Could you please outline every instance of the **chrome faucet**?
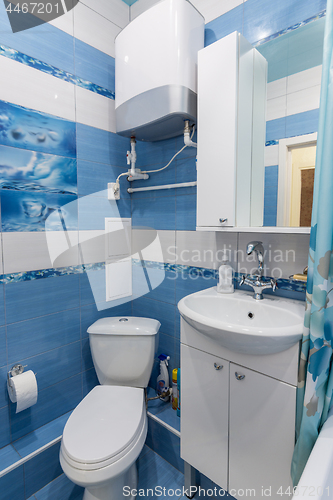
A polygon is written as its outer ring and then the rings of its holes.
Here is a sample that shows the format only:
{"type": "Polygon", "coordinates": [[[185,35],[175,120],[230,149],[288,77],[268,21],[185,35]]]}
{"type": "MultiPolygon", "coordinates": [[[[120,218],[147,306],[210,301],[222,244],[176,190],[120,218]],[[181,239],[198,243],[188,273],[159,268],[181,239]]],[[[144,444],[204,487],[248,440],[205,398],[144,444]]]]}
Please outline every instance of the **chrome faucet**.
{"type": "Polygon", "coordinates": [[[254,299],[259,300],[263,300],[263,290],[270,288],[274,291],[276,290],[277,286],[276,280],[272,279],[271,278],[270,282],[261,281],[262,274],[263,270],[264,258],[264,250],[262,242],[257,241],[253,241],[248,244],[246,250],[247,255],[251,255],[253,251],[257,254],[258,260],[258,270],[256,274],[247,276],[243,275],[240,284],[240,286],[244,284],[248,285],[252,287],[254,291],[254,299]]]}
{"type": "Polygon", "coordinates": [[[253,251],[257,254],[258,262],[258,276],[261,277],[262,275],[264,260],[264,248],[262,242],[258,241],[253,241],[247,244],[247,246],[246,251],[247,255],[251,255],[253,251]]]}

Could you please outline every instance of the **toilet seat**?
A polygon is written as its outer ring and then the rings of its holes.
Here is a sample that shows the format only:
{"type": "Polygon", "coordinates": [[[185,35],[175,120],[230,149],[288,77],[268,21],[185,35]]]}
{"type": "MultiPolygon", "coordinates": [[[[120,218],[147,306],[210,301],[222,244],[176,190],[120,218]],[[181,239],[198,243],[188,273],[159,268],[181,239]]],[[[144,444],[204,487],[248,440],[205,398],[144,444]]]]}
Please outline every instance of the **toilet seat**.
{"type": "Polygon", "coordinates": [[[96,386],[81,402],[72,413],[65,426],[62,439],[61,451],[66,461],[76,469],[91,471],[103,468],[119,460],[128,453],[136,443],[145,425],[146,415],[144,392],[142,388],[119,386],[96,386]]]}

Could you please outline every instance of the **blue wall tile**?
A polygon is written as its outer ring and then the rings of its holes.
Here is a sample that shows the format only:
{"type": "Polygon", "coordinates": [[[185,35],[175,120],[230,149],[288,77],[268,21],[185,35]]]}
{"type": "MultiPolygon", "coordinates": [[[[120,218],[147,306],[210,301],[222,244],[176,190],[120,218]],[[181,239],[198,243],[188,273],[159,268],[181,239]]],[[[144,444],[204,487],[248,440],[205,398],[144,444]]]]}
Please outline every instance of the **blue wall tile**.
{"type": "MultiPolygon", "coordinates": [[[[20,359],[19,361],[23,366],[27,365],[29,369],[36,373],[36,377],[39,391],[43,390],[54,384],[58,383],[77,374],[81,373],[81,354],[80,343],[79,341],[44,353],[27,359],[20,359]]],[[[77,332],[79,335],[79,328],[77,328],[77,332]]]]}
{"type": "Polygon", "coordinates": [[[153,285],[154,282],[154,274],[156,274],[156,282],[159,283],[158,278],[164,278],[160,285],[150,291],[147,288],[147,282],[144,282],[142,278],[142,268],[138,266],[133,266],[133,296],[141,296],[143,295],[147,298],[153,299],[171,304],[175,304],[175,285],[176,273],[172,271],[165,271],[158,269],[146,269],[148,272],[147,277],[153,285]]]}
{"type": "Polygon", "coordinates": [[[127,169],[126,156],[126,152],[130,147],[130,140],[113,133],[78,123],[77,124],[77,158],[99,163],[104,163],[122,167],[126,170],[127,169]]]}
{"type": "Polygon", "coordinates": [[[91,369],[86,371],[82,373],[82,383],[83,397],[85,397],[96,385],[100,385],[94,368],[91,369]]]}
{"type": "MultiPolygon", "coordinates": [[[[155,165],[159,165],[156,168],[161,168],[167,164],[172,158],[175,154],[183,145],[183,144],[176,150],[176,138],[153,142],[149,142],[137,141],[136,146],[137,157],[137,161],[136,166],[144,171],[146,167],[151,170],[155,168],[155,165]]],[[[155,173],[151,175],[155,177],[155,173]]],[[[170,169],[168,167],[166,170],[170,169]]]]}
{"type": "Polygon", "coordinates": [[[59,216],[60,209],[67,230],[77,230],[78,226],[77,211],[77,195],[70,195],[56,194],[45,192],[35,192],[7,190],[1,190],[1,221],[2,231],[8,232],[21,231],[39,231],[54,230],[63,231],[63,224],[59,216]]]}
{"type": "Polygon", "coordinates": [[[54,500],[82,500],[84,492],[84,488],[74,484],[63,474],[62,474],[35,494],[35,498],[38,500],[50,500],[51,498],[54,500]]]}
{"type": "MultiPolygon", "coordinates": [[[[80,311],[78,307],[77,309],[65,311],[11,324],[7,325],[8,361],[10,364],[43,353],[80,340],[80,311]]],[[[33,362],[39,364],[42,357],[30,360],[33,362]]],[[[62,354],[58,351],[53,354],[55,356],[62,354]]],[[[48,281],[52,278],[39,281],[48,281]]]]}
{"type": "Polygon", "coordinates": [[[217,283],[217,279],[213,278],[207,278],[200,276],[193,275],[189,275],[185,273],[180,272],[177,274],[176,287],[176,304],[185,296],[198,291],[215,286],[217,283]]]}
{"type": "Polygon", "coordinates": [[[4,293],[4,284],[2,283],[0,283],[0,325],[4,325],[5,323],[5,310],[4,293]]]}
{"type": "Polygon", "coordinates": [[[174,467],[183,473],[183,461],[180,457],[180,439],[174,434],[150,418],[149,417],[148,433],[146,443],[149,447],[168,462],[174,467]]]}
{"type": "Polygon", "coordinates": [[[75,39],[75,74],[80,77],[90,82],[97,84],[102,87],[114,91],[115,89],[115,59],[78,39],[75,39]]]}
{"type": "Polygon", "coordinates": [[[74,46],[73,37],[61,30],[56,28],[48,23],[44,23],[29,30],[12,33],[5,7],[3,1],[0,6],[0,43],[6,45],[32,57],[33,57],[73,74],[74,72],[74,46]]]}
{"type": "MultiPolygon", "coordinates": [[[[92,194],[99,197],[107,198],[107,184],[110,182],[115,182],[119,174],[120,174],[125,170],[111,165],[105,164],[82,160],[78,160],[78,190],[79,196],[84,196],[92,194]]],[[[130,187],[130,183],[127,181],[125,176],[120,179],[121,195],[121,199],[124,197],[129,198],[130,194],[127,192],[127,188],[130,187]]]]}
{"type": "Polygon", "coordinates": [[[282,118],[271,120],[266,122],[266,141],[281,139],[286,137],[286,119],[287,118],[283,117],[282,118]]]}
{"type": "Polygon", "coordinates": [[[130,218],[131,214],[131,204],[129,198],[124,198],[117,201],[91,195],[79,198],[78,202],[79,214],[79,230],[88,230],[101,229],[105,230],[105,217],[116,217],[130,218]]]}
{"type": "Polygon", "coordinates": [[[176,230],[188,230],[195,231],[196,227],[196,194],[187,194],[185,195],[176,195],[176,230]]]}
{"type": "Polygon", "coordinates": [[[312,133],[318,131],[319,109],[316,109],[294,115],[286,116],[286,137],[290,137],[312,133]]]}
{"type": "Polygon", "coordinates": [[[63,473],[59,460],[60,441],[54,445],[35,457],[26,462],[25,467],[25,488],[26,496],[28,497],[36,492],[52,481],[63,473]]]}
{"type": "Polygon", "coordinates": [[[4,476],[0,478],[0,482],[1,500],[25,500],[26,496],[25,497],[24,478],[24,466],[20,466],[4,476]]]}
{"type": "Polygon", "coordinates": [[[13,447],[11,444],[0,449],[0,469],[1,471],[7,468],[15,463],[20,460],[21,457],[13,447]]]}
{"type": "Polygon", "coordinates": [[[48,278],[7,284],[5,288],[7,322],[12,323],[65,310],[73,309],[79,307],[79,275],[67,275],[48,278]]]}
{"type": "MultiPolygon", "coordinates": [[[[0,430],[1,428],[0,437],[0,447],[3,447],[9,444],[11,441],[10,425],[9,412],[8,406],[6,406],[0,409],[0,430]]],[[[1,478],[0,480],[0,485],[1,483],[1,478]]]]}
{"type": "Polygon", "coordinates": [[[0,407],[1,408],[8,406],[9,400],[9,398],[7,388],[7,375],[8,369],[7,371],[7,366],[3,366],[5,367],[0,368],[0,407]]]}
{"type": "Polygon", "coordinates": [[[222,38],[235,31],[242,33],[243,31],[243,3],[235,8],[221,16],[206,24],[205,31],[205,46],[207,46],[222,38]]]}
{"type": "Polygon", "coordinates": [[[2,116],[3,128],[3,132],[0,136],[0,144],[13,147],[72,158],[76,158],[76,127],[74,122],[67,120],[45,113],[11,103],[0,100],[0,112],[2,116]]]}
{"type": "Polygon", "coordinates": [[[163,197],[161,196],[154,200],[146,199],[137,199],[132,201],[132,226],[135,227],[143,227],[142,226],[155,229],[174,230],[176,217],[175,197],[163,197]]]}
{"type": "Polygon", "coordinates": [[[86,371],[91,369],[95,367],[94,366],[91,353],[89,341],[89,338],[84,338],[81,342],[81,346],[82,366],[82,371],[86,371]]]}
{"type": "Polygon", "coordinates": [[[6,336],[6,331],[5,327],[1,327],[0,330],[0,367],[1,367],[7,364],[7,355],[6,336]]]}
{"type": "Polygon", "coordinates": [[[175,335],[175,307],[173,304],[161,303],[160,301],[151,299],[146,297],[140,297],[133,301],[133,316],[146,317],[157,319],[161,324],[160,331],[168,335],[173,336],[175,335]]]}
{"type": "Polygon", "coordinates": [[[62,416],[57,418],[52,421],[28,434],[22,438],[16,440],[13,444],[14,449],[18,452],[20,458],[26,457],[37,450],[48,444],[52,441],[58,438],[62,435],[64,427],[71,413],[70,411],[62,416]]]}
{"type": "Polygon", "coordinates": [[[11,413],[11,426],[12,438],[14,441],[35,430],[58,417],[74,409],[80,403],[82,396],[81,374],[51,386],[44,390],[39,392],[37,404],[19,413],[15,414],[16,404],[11,403],[10,407],[11,413]]]}
{"type": "MultiPolygon", "coordinates": [[[[163,490],[165,487],[166,493],[169,489],[182,491],[184,480],[183,475],[163,460],[162,455],[161,456],[148,449],[148,451],[141,456],[138,462],[138,490],[147,491],[148,488],[154,490],[157,486],[163,490]]],[[[161,496],[175,499],[179,498],[173,494],[171,498],[167,493],[161,496]]],[[[151,420],[149,420],[148,430],[150,425],[151,420]]],[[[151,496],[148,489],[147,495],[151,496]]],[[[163,436],[164,438],[164,433],[162,430],[163,436]]]]}

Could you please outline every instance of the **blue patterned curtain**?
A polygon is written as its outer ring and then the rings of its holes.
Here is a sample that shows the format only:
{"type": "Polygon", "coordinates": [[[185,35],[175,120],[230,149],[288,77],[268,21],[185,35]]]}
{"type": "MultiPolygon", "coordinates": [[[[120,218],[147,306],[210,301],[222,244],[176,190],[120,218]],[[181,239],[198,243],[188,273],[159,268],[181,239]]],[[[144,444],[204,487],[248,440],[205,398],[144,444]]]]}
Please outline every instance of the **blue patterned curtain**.
{"type": "Polygon", "coordinates": [[[306,306],[297,396],[297,406],[296,443],[292,464],[292,475],[295,486],[298,482],[313,446],[333,404],[332,392],[333,388],[332,350],[333,342],[333,242],[333,0],[328,0],[325,29],[323,63],[316,162],[314,194],[308,264],[309,265],[306,298],[306,306]]]}

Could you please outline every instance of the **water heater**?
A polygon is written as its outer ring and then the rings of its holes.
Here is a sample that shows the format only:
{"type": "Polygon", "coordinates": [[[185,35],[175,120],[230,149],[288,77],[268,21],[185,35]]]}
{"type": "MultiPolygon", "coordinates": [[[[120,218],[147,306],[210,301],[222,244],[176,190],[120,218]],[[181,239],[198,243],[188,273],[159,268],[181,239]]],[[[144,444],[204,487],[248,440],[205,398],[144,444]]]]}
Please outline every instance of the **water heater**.
{"type": "Polygon", "coordinates": [[[115,93],[116,127],[117,133],[126,137],[135,136],[138,140],[155,141],[177,136],[183,133],[184,120],[196,121],[197,109],[197,52],[204,47],[204,18],[188,0],[162,0],[136,18],[119,33],[115,41],[115,93]]]}

